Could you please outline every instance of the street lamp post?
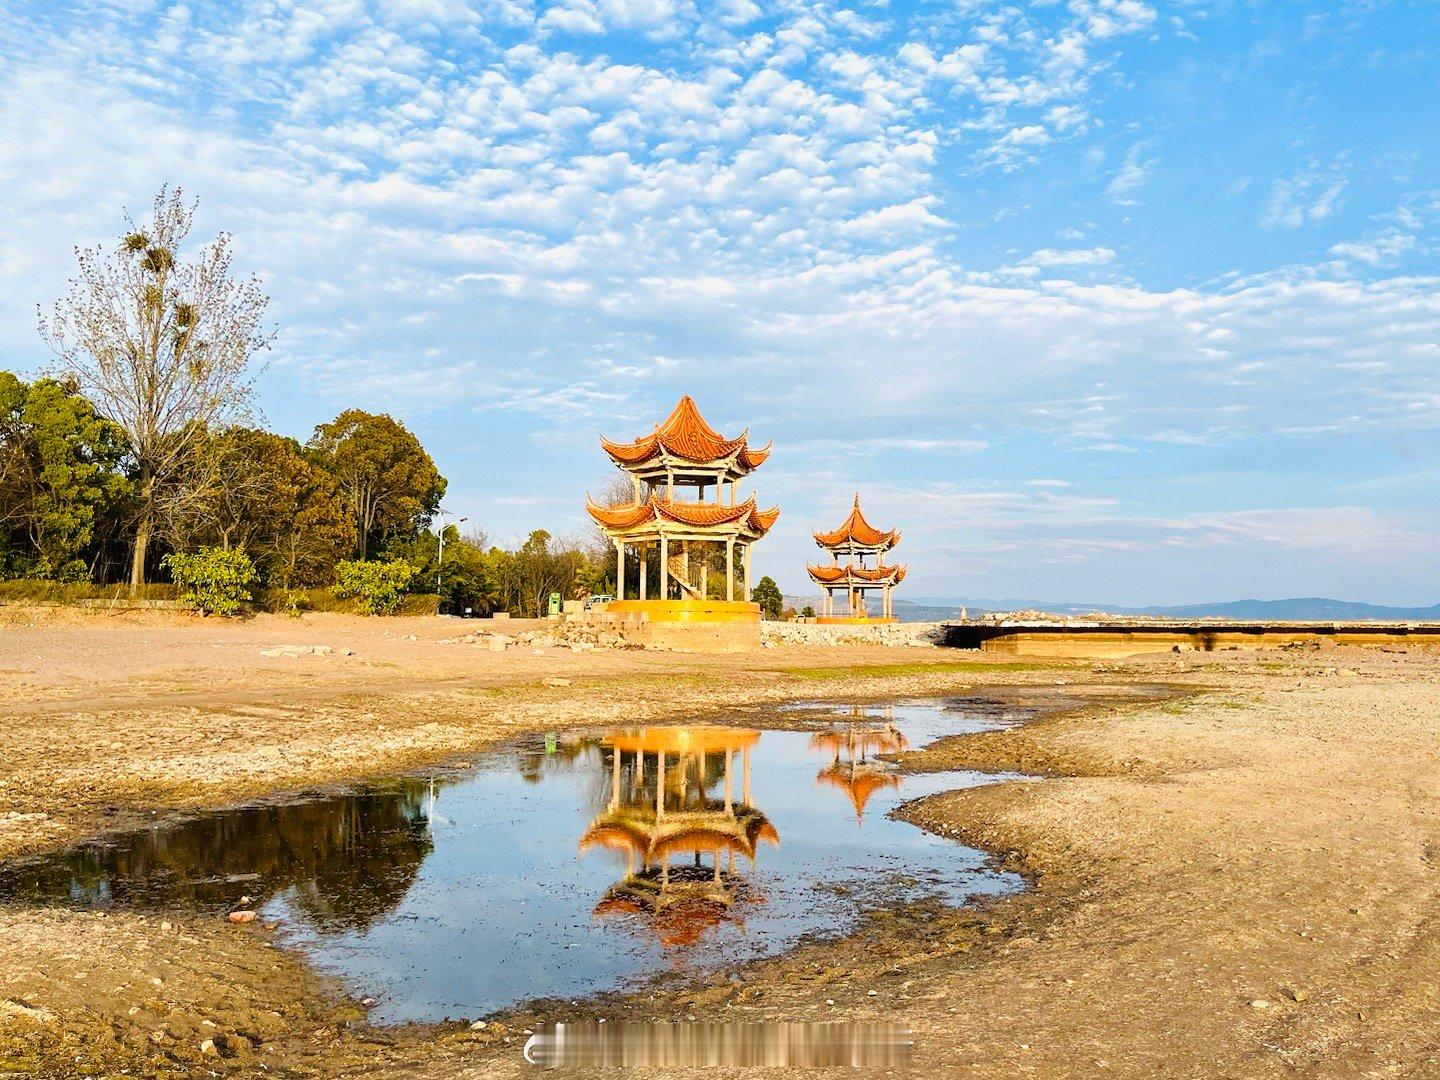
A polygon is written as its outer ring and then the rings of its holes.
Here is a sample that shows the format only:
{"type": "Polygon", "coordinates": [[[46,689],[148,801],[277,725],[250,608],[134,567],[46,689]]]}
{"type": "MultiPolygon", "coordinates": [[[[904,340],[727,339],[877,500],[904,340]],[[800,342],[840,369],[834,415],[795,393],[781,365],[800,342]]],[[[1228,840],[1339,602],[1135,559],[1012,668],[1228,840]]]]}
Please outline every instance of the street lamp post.
{"type": "MultiPolygon", "coordinates": [[[[442,601],[441,597],[444,541],[445,537],[445,526],[442,519],[438,532],[439,544],[437,559],[436,589],[437,595],[437,615],[442,601]]],[[[442,509],[437,509],[437,517],[453,516],[449,512],[442,509]]],[[[468,521],[468,516],[462,516],[455,521],[457,525],[468,521]]]]}

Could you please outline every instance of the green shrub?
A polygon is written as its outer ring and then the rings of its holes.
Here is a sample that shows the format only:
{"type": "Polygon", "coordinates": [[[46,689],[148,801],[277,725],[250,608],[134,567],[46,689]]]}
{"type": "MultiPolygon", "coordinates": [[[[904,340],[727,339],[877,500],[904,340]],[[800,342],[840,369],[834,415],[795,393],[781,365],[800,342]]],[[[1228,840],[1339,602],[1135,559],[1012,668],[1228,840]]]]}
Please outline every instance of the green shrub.
{"type": "Polygon", "coordinates": [[[214,548],[202,548],[194,553],[173,553],[162,559],[162,565],[169,570],[178,588],[180,603],[207,614],[237,615],[252,598],[251,589],[258,576],[250,558],[243,551],[214,548]]]}
{"type": "Polygon", "coordinates": [[[400,558],[389,562],[373,561],[342,561],[336,565],[337,583],[334,594],[341,598],[355,598],[359,603],[362,610],[369,614],[391,614],[399,607],[404,590],[415,575],[415,567],[400,558]]]}

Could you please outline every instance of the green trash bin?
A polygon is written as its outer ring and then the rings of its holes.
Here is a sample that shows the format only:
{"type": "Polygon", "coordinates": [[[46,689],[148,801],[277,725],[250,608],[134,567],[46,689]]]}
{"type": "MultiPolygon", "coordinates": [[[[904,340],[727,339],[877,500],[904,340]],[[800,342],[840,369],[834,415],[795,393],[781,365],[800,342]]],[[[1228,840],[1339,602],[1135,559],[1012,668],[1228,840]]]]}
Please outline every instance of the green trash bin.
{"type": "Polygon", "coordinates": [[[562,598],[560,593],[556,592],[552,592],[549,596],[548,607],[548,616],[553,617],[557,617],[561,614],[562,606],[562,598]]]}

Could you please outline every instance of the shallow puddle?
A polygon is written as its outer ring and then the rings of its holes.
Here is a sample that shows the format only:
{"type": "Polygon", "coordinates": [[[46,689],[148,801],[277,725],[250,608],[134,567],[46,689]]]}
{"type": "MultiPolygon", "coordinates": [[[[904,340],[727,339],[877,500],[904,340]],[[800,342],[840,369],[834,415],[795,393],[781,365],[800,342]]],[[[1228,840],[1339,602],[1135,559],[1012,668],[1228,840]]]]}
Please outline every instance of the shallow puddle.
{"type": "Polygon", "coordinates": [[[629,984],[667,969],[697,970],[777,953],[808,936],[844,933],[868,908],[933,896],[955,906],[972,897],[1016,890],[1020,879],[987,868],[982,854],[887,816],[900,803],[940,791],[992,782],[997,777],[972,772],[902,775],[876,756],[920,747],[941,736],[993,728],[1008,719],[960,701],[834,711],[785,710],[786,722],[805,722],[809,731],[657,726],[544,736],[488,754],[468,770],[396,781],[352,793],[232,809],[165,824],[0,869],[0,900],[220,913],[243,904],[257,905],[262,920],[278,922],[277,938],[377,1002],[371,1018],[379,1023],[475,1016],[537,997],[576,997],[629,984]]]}

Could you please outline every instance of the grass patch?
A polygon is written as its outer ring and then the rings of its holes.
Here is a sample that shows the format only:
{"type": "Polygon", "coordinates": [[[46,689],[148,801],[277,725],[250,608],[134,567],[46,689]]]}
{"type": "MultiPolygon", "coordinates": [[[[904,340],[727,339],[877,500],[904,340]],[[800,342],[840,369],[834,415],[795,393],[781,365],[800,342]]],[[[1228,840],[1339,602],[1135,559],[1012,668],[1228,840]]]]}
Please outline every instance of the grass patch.
{"type": "Polygon", "coordinates": [[[937,673],[949,674],[1035,671],[1052,669],[1058,665],[1035,662],[987,662],[969,661],[925,663],[913,662],[890,664],[870,664],[845,667],[806,667],[781,669],[781,673],[797,678],[813,680],[828,680],[856,678],[913,675],[937,673]]]}
{"type": "MultiPolygon", "coordinates": [[[[55,604],[74,604],[84,600],[124,601],[133,598],[129,586],[124,584],[96,585],[87,583],[71,584],[42,580],[18,579],[0,581],[0,602],[55,604]]],[[[142,586],[137,595],[140,600],[174,600],[178,592],[174,584],[152,584],[142,586]]]]}
{"type": "MultiPolygon", "coordinates": [[[[177,599],[178,591],[175,585],[167,583],[146,584],[134,595],[127,584],[96,585],[87,583],[67,584],[44,580],[19,579],[0,581],[0,603],[56,605],[76,605],[83,601],[107,601],[122,606],[131,599],[171,601],[177,599]]],[[[251,610],[279,613],[334,612],[357,614],[362,612],[360,604],[353,598],[339,599],[329,587],[304,589],[256,589],[251,610]]],[[[405,594],[395,615],[431,615],[436,612],[440,597],[433,594],[405,594]]]]}

